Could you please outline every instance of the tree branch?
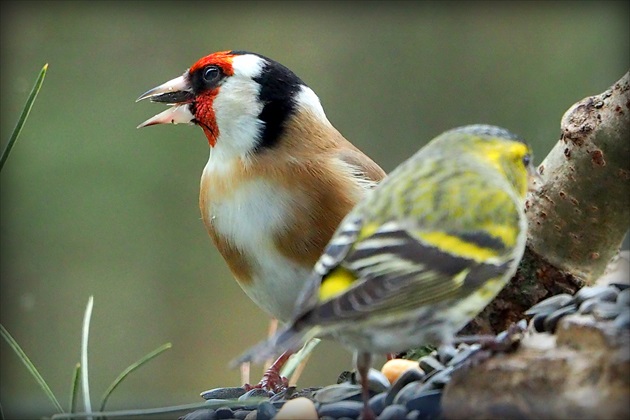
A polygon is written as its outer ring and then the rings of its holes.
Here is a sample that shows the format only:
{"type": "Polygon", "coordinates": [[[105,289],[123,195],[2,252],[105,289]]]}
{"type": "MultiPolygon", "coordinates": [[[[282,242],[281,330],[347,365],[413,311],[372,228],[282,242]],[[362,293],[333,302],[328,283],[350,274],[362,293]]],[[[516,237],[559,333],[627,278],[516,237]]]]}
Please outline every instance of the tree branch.
{"type": "Polygon", "coordinates": [[[630,72],[626,74],[605,93],[583,99],[572,106],[562,118],[560,139],[538,168],[542,179],[528,197],[526,208],[529,223],[528,244],[516,275],[494,301],[462,331],[462,335],[483,333],[492,334],[505,330],[510,324],[523,318],[524,311],[546,297],[560,293],[573,293],[586,284],[592,284],[604,271],[608,263],[617,253],[628,227],[630,213],[630,72]]]}
{"type": "Polygon", "coordinates": [[[530,197],[529,222],[529,246],[532,251],[543,256],[558,269],[572,274],[590,285],[604,272],[605,267],[618,250],[628,227],[630,213],[630,73],[626,73],[623,78],[602,94],[584,99],[571,107],[562,118],[560,140],[539,167],[543,183],[530,197]]]}

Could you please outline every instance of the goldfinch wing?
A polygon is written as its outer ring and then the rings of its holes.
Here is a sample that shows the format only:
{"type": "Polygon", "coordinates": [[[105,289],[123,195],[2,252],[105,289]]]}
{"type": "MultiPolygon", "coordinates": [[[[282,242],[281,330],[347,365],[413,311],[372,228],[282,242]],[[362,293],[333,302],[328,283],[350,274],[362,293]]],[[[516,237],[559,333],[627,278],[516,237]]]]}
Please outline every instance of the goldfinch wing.
{"type": "Polygon", "coordinates": [[[365,187],[369,189],[373,187],[387,175],[382,168],[360,151],[353,146],[349,144],[348,147],[339,150],[337,154],[338,159],[355,169],[355,176],[365,179],[365,187]]]}
{"type": "MultiPolygon", "coordinates": [[[[422,236],[430,237],[431,232],[418,232],[413,229],[413,225],[393,221],[382,224],[375,232],[359,241],[350,249],[346,250],[345,257],[338,254],[325,265],[328,273],[340,265],[354,274],[357,280],[340,294],[318,304],[306,315],[310,321],[321,325],[346,320],[359,319],[379,313],[392,315],[425,305],[456,299],[468,295],[469,290],[479,287],[489,279],[502,276],[510,268],[510,257],[505,257],[507,249],[496,238],[490,237],[483,232],[439,232],[446,237],[453,238],[469,245],[495,254],[496,258],[477,259],[444,249],[428,240],[423,240],[422,236]]],[[[328,281],[324,274],[322,282],[328,281]]]]}

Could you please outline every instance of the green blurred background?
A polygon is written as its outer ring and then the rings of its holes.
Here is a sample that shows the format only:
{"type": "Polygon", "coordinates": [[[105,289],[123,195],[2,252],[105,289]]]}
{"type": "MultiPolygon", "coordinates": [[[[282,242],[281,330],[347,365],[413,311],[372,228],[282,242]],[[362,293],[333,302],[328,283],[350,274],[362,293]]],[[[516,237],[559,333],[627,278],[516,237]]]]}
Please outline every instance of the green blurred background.
{"type": "MultiPolygon", "coordinates": [[[[207,236],[197,206],[199,176],[208,156],[208,145],[200,129],[187,126],[163,126],[136,130],[136,125],[165,108],[148,102],[133,103],[142,92],[178,75],[203,55],[230,48],[260,52],[292,68],[320,97],[330,120],[342,133],[389,171],[432,137],[450,127],[479,122],[503,125],[531,141],[539,163],[559,138],[559,120],[568,107],[584,97],[604,91],[629,69],[628,2],[427,3],[183,2],[55,2],[35,3],[1,2],[1,144],[4,148],[37,74],[45,62],[51,64],[43,88],[1,178],[1,321],[22,346],[65,406],[67,402],[72,370],[79,357],[81,324],[88,297],[94,295],[89,358],[92,395],[97,400],[117,374],[135,360],[165,342],[173,342],[173,348],[132,375],[110,398],[110,409],[154,407],[200,401],[198,392],[215,387],[240,385],[239,372],[226,367],[230,358],[265,336],[268,320],[242,293],[207,236]]],[[[2,341],[0,401],[7,418],[51,415],[54,409],[7,345],[2,341]]],[[[339,372],[350,367],[351,355],[334,343],[324,343],[314,355],[299,385],[312,386],[334,383],[339,372]]]]}

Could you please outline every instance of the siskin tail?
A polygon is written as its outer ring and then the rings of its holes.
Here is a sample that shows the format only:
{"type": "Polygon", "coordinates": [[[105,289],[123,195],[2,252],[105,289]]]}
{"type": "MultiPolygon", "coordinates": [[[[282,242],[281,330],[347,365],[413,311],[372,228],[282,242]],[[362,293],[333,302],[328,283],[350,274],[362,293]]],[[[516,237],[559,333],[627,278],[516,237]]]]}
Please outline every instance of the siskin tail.
{"type": "Polygon", "coordinates": [[[230,362],[230,367],[234,368],[246,362],[261,363],[288,350],[297,351],[307,341],[314,335],[312,330],[299,330],[293,325],[280,331],[268,339],[252,347],[240,356],[230,362]]]}

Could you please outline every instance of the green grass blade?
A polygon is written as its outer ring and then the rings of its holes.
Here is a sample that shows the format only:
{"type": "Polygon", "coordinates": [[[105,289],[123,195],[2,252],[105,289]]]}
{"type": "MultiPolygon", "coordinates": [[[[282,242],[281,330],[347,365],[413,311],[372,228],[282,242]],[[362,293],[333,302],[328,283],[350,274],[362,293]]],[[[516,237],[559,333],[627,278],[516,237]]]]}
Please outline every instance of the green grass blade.
{"type": "Polygon", "coordinates": [[[74,419],[84,419],[90,416],[97,416],[100,418],[118,418],[116,417],[130,418],[136,416],[144,420],[149,418],[149,416],[160,416],[157,418],[166,418],[162,415],[167,414],[204,408],[211,409],[216,409],[220,407],[241,407],[244,405],[257,405],[262,401],[269,400],[265,397],[252,397],[244,400],[232,399],[210,400],[202,402],[173,406],[154,408],[99,412],[85,413],[75,413],[55,414],[51,416],[51,420],[74,419]]]}
{"type": "Polygon", "coordinates": [[[69,401],[69,413],[73,413],[76,412],[76,404],[79,386],[80,380],[81,364],[77,363],[75,366],[73,376],[69,401]]]}
{"type": "Polygon", "coordinates": [[[52,392],[50,388],[23,350],[15,340],[4,327],[1,323],[0,326],[0,335],[6,340],[9,345],[17,355],[19,359],[23,362],[27,369],[35,379],[56,408],[59,413],[64,413],[64,410],[52,392]]]}
{"type": "Polygon", "coordinates": [[[290,379],[294,373],[303,362],[307,361],[310,356],[312,352],[321,340],[316,338],[313,338],[307,342],[304,346],[287,361],[281,372],[281,376],[286,377],[290,379]]]}
{"type": "Polygon", "coordinates": [[[93,296],[90,296],[88,302],[84,316],[82,332],[81,349],[81,385],[83,393],[83,400],[86,414],[92,412],[90,396],[88,374],[88,347],[89,329],[93,305],[93,296]]]}
{"type": "Polygon", "coordinates": [[[9,155],[12,148],[16,141],[31,110],[35,100],[42,86],[44,78],[48,68],[48,64],[45,64],[40,72],[32,89],[15,128],[0,158],[0,172],[3,167],[9,155]]]}
{"type": "Polygon", "coordinates": [[[103,396],[102,401],[100,408],[101,412],[105,411],[105,406],[111,394],[120,383],[132,372],[138,368],[172,347],[172,343],[166,343],[146,355],[125,369],[112,383],[105,392],[103,396]]]}

